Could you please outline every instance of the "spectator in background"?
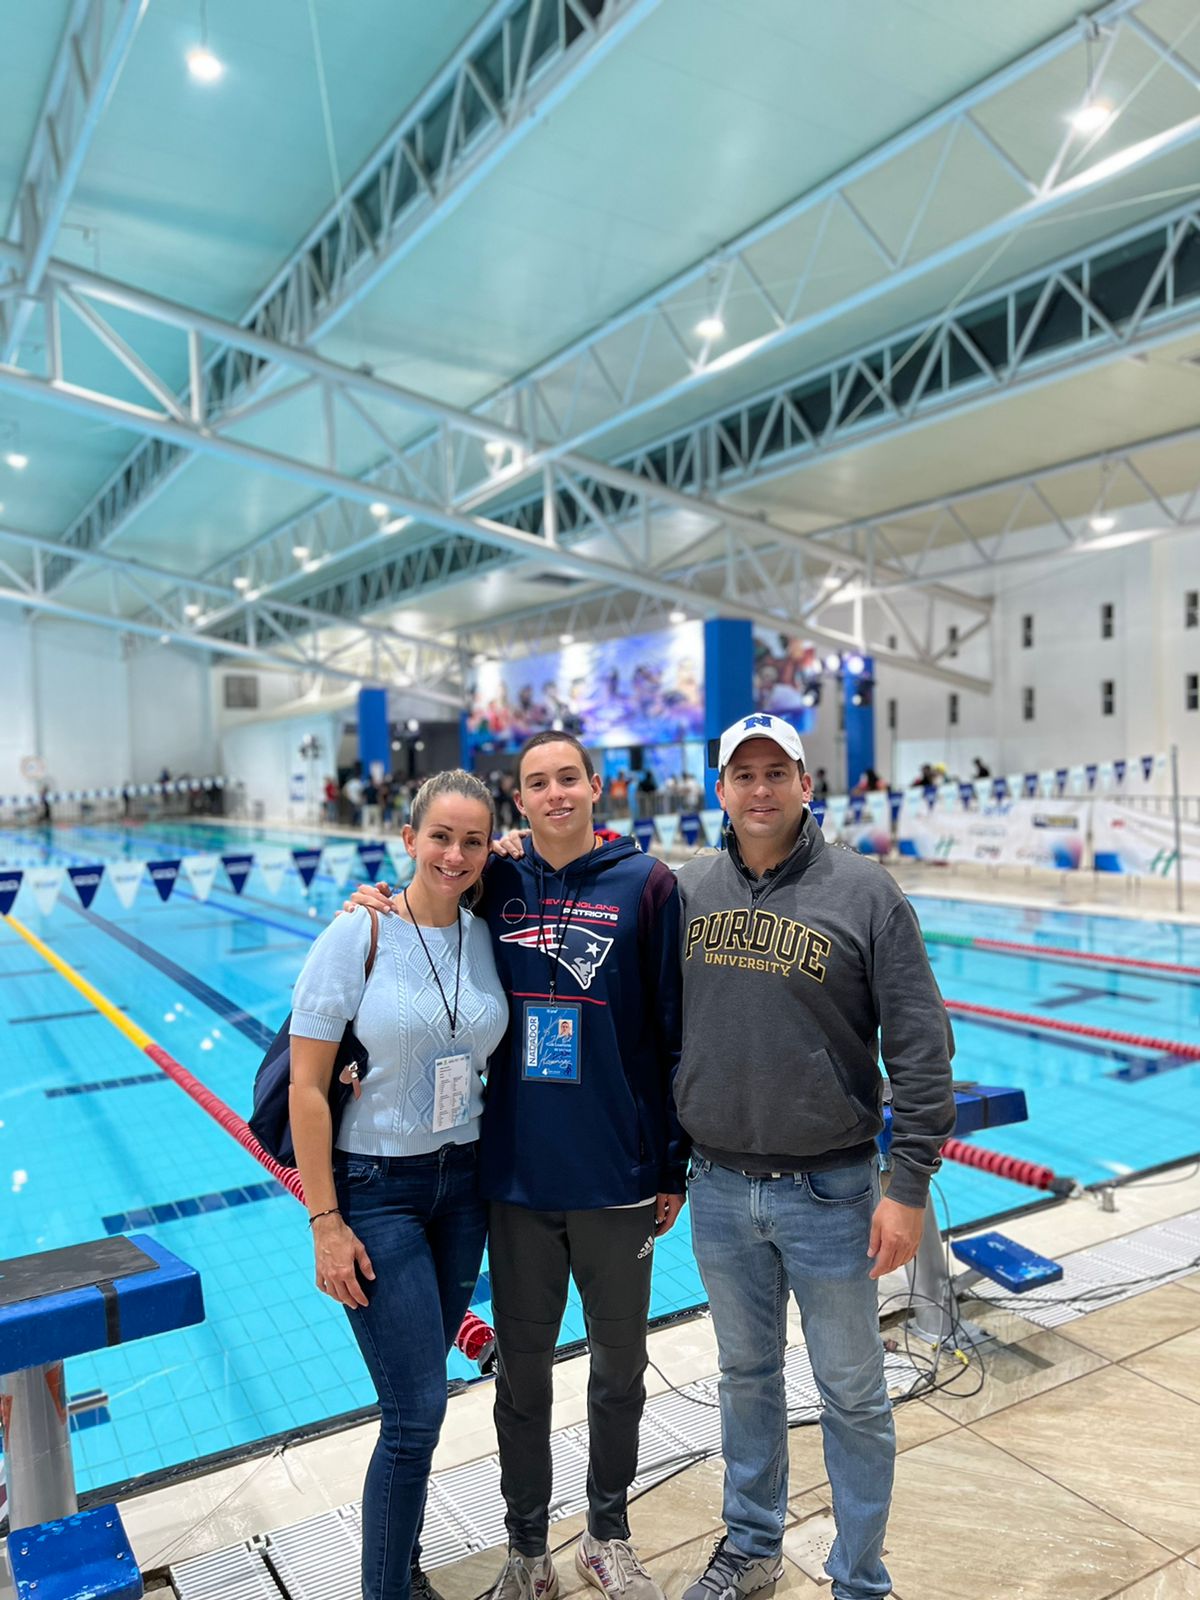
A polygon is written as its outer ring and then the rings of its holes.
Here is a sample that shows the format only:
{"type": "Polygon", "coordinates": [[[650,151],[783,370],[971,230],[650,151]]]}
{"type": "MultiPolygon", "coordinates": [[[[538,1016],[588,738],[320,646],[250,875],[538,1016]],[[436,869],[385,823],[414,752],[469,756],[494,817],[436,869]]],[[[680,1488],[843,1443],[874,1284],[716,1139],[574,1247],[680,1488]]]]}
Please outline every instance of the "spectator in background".
{"type": "Polygon", "coordinates": [[[685,772],[681,777],[680,784],[679,804],[682,810],[686,812],[696,811],[701,807],[703,800],[702,790],[696,779],[690,774],[685,772]]]}
{"type": "Polygon", "coordinates": [[[990,768],[983,761],[979,756],[974,757],[974,768],[973,779],[978,780],[986,779],[992,776],[990,768]]]}
{"type": "Polygon", "coordinates": [[[637,786],[639,799],[639,814],[643,816],[653,815],[655,808],[655,801],[659,786],[652,769],[646,768],[637,786]]]}
{"type": "Polygon", "coordinates": [[[358,826],[360,822],[364,796],[363,782],[355,770],[342,786],[342,796],[349,810],[351,825],[358,826]]]}
{"type": "Polygon", "coordinates": [[[624,815],[629,813],[629,794],[630,780],[628,774],[623,768],[610,783],[609,788],[610,809],[614,815],[624,815]]]}
{"type": "Polygon", "coordinates": [[[830,792],[830,788],[826,771],[823,767],[817,767],[813,779],[813,794],[816,799],[827,800],[830,792]]]}
{"type": "Polygon", "coordinates": [[[938,787],[938,777],[932,765],[924,762],[918,775],[909,786],[925,789],[938,787]]]}
{"type": "Polygon", "coordinates": [[[873,768],[868,768],[862,774],[850,793],[857,795],[862,795],[871,792],[886,791],[887,787],[886,783],[873,768]]]}
{"type": "Polygon", "coordinates": [[[378,785],[372,775],[368,774],[362,786],[362,827],[378,829],[380,825],[380,794],[378,785]]]}
{"type": "Polygon", "coordinates": [[[325,818],[328,823],[334,824],[338,821],[339,803],[339,792],[336,780],[331,774],[324,779],[323,791],[325,818]]]}

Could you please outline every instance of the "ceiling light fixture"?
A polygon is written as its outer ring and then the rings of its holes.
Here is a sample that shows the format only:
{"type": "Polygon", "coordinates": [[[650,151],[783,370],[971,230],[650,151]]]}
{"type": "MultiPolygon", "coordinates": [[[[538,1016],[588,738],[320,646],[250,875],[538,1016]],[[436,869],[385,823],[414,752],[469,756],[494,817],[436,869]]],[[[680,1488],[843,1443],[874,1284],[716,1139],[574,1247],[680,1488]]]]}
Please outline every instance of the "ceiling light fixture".
{"type": "Polygon", "coordinates": [[[1098,132],[1112,120],[1115,109],[1109,101],[1102,99],[1095,99],[1084,102],[1069,118],[1071,125],[1076,132],[1082,135],[1088,135],[1098,132]]]}
{"type": "Polygon", "coordinates": [[[293,557],[297,560],[303,562],[307,560],[310,552],[308,547],[303,545],[294,545],[292,551],[293,557]]]}
{"type": "Polygon", "coordinates": [[[559,635],[559,644],[563,646],[568,646],[574,643],[575,636],[569,632],[564,632],[559,635]]]}
{"type": "Polygon", "coordinates": [[[696,334],[705,341],[710,343],[721,338],[725,332],[725,325],[722,319],[716,315],[708,315],[700,320],[695,327],[696,334]]]}
{"type": "Polygon", "coordinates": [[[202,609],[200,605],[193,603],[189,603],[185,605],[184,610],[186,616],[193,619],[199,616],[202,609]]]}
{"type": "Polygon", "coordinates": [[[381,519],[387,516],[390,508],[385,503],[377,501],[370,504],[369,509],[371,514],[376,518],[381,519]]]}
{"type": "Polygon", "coordinates": [[[508,449],[508,445],[504,441],[497,439],[487,439],[484,444],[484,452],[493,466],[498,466],[508,449]]]}
{"type": "Polygon", "coordinates": [[[247,576],[240,575],[233,578],[233,586],[240,591],[244,592],[249,589],[251,580],[247,576]]]}
{"type": "Polygon", "coordinates": [[[318,557],[306,560],[303,564],[303,570],[310,573],[315,571],[322,565],[322,558],[318,557]]]}
{"type": "Polygon", "coordinates": [[[12,469],[16,471],[23,471],[28,465],[29,457],[20,451],[8,451],[4,457],[5,463],[12,469]]]}
{"type": "Polygon", "coordinates": [[[863,657],[858,654],[851,654],[846,661],[846,667],[848,672],[852,675],[857,676],[862,674],[865,669],[865,662],[863,657]]]}
{"type": "Polygon", "coordinates": [[[206,0],[200,0],[201,32],[200,43],[191,47],[186,53],[186,61],[190,73],[197,81],[206,84],[212,84],[219,80],[225,71],[224,65],[208,46],[207,7],[206,0]]]}
{"type": "Polygon", "coordinates": [[[825,657],[824,664],[826,671],[833,673],[839,671],[841,667],[841,659],[839,655],[831,653],[825,657]]]}
{"type": "Polygon", "coordinates": [[[1109,532],[1117,525],[1115,516],[1108,514],[1099,514],[1090,517],[1089,524],[1091,531],[1097,534],[1104,534],[1109,532]]]}
{"type": "Polygon", "coordinates": [[[680,609],[674,609],[669,614],[669,622],[674,625],[679,625],[684,623],[688,620],[687,613],[680,609]]]}

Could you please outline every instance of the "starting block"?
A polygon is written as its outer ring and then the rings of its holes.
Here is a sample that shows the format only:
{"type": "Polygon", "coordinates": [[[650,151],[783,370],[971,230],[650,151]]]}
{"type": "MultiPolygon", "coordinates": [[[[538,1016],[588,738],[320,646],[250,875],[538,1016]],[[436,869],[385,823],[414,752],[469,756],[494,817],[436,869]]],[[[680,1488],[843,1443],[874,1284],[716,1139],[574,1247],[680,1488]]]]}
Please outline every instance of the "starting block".
{"type": "Polygon", "coordinates": [[[0,1404],[8,1490],[10,1586],[4,1564],[0,1562],[0,1600],[14,1594],[26,1600],[138,1600],[144,1590],[115,1505],[79,1514],[71,1453],[69,1405],[64,1358],[203,1322],[204,1311],[199,1274],[147,1235],[109,1238],[0,1262],[0,1404]]]}
{"type": "MultiPolygon", "coordinates": [[[[910,1329],[937,1350],[954,1342],[983,1344],[989,1335],[959,1317],[956,1291],[987,1277],[1017,1295],[1062,1279],[1061,1266],[993,1232],[950,1243],[952,1251],[971,1269],[952,1282],[949,1275],[945,1247],[931,1197],[926,1206],[922,1236],[915,1258],[905,1269],[915,1302],[910,1329]]],[[[956,1122],[953,1136],[959,1138],[983,1130],[1029,1119],[1024,1090],[968,1084],[955,1088],[956,1122]]],[[[891,1107],[884,1107],[885,1126],[877,1141],[885,1154],[891,1143],[891,1107]]]]}
{"type": "Polygon", "coordinates": [[[115,1505],[106,1505],[15,1532],[9,1540],[9,1557],[18,1600],[103,1600],[142,1600],[144,1591],[137,1563],[115,1505]]]}
{"type": "Polygon", "coordinates": [[[1017,1295],[1063,1280],[1063,1270],[1061,1265],[996,1232],[990,1232],[950,1243],[953,1254],[971,1270],[956,1280],[956,1288],[965,1288],[982,1278],[988,1278],[1017,1295]]]}

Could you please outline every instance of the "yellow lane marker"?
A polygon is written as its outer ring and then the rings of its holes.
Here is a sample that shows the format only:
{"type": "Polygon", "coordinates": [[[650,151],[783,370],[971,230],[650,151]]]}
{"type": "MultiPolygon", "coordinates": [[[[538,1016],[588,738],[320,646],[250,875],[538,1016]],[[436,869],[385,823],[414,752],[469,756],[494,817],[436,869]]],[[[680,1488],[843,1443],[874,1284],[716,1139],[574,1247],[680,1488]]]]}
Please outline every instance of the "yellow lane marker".
{"type": "Polygon", "coordinates": [[[80,994],[142,1051],[155,1043],[152,1037],[129,1019],[98,990],[80,975],[36,935],[10,913],[5,921],[80,994]]]}

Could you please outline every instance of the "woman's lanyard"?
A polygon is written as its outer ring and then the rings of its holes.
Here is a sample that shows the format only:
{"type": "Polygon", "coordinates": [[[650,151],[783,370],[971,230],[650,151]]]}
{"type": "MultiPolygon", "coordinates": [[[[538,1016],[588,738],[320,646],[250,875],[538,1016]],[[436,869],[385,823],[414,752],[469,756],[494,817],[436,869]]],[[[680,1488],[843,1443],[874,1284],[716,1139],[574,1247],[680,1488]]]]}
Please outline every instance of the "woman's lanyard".
{"type": "Polygon", "coordinates": [[[455,1040],[459,1008],[463,931],[461,910],[458,915],[458,943],[453,1012],[450,1007],[440,978],[418,924],[409,907],[407,889],[403,890],[403,899],[434,979],[446,1013],[450,1028],[451,1041],[455,1040]]]}

